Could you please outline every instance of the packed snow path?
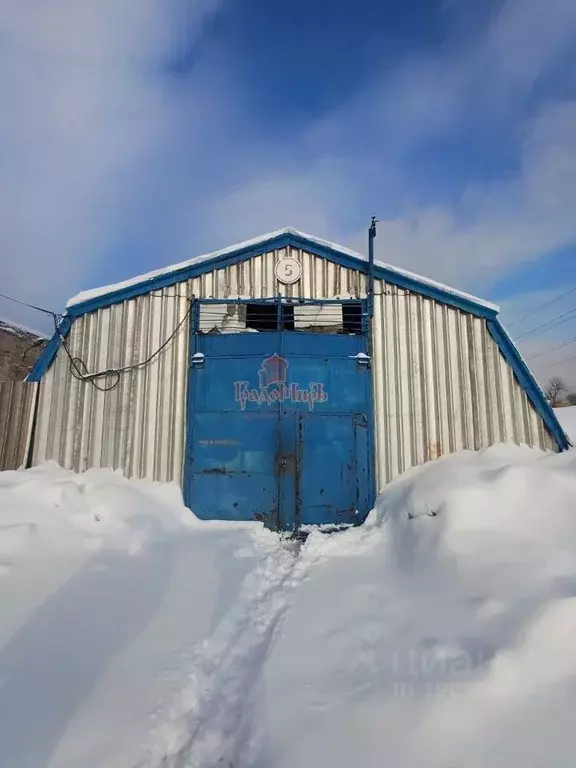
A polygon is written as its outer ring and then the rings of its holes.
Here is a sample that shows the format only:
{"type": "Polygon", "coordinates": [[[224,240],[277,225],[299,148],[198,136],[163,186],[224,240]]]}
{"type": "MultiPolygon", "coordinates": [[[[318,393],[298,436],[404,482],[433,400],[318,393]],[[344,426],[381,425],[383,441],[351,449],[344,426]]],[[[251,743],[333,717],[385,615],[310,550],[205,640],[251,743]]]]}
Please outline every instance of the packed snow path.
{"type": "Polygon", "coordinates": [[[168,768],[232,766],[244,764],[243,755],[247,744],[253,736],[253,719],[259,675],[268,656],[274,633],[289,603],[290,594],[305,571],[298,559],[299,544],[280,540],[246,578],[237,599],[209,639],[204,640],[194,649],[186,663],[188,680],[179,702],[162,715],[163,726],[153,737],[153,746],[146,758],[139,763],[139,768],[161,766],[168,768]]]}
{"type": "Polygon", "coordinates": [[[252,524],[201,523],[182,505],[177,488],[129,481],[106,470],[77,475],[49,466],[0,476],[0,767],[15,768],[301,768],[393,765],[397,768],[510,768],[573,767],[573,713],[576,706],[576,454],[546,455],[525,448],[497,447],[479,454],[464,453],[413,471],[388,487],[364,526],[331,536],[313,532],[302,546],[252,524]]]}

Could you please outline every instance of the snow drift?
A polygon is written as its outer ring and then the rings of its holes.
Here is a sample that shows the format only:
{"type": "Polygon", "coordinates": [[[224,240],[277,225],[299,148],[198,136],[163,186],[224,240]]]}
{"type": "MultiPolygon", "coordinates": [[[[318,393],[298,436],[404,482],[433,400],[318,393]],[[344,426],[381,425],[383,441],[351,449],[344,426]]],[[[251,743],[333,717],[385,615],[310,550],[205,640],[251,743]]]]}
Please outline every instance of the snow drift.
{"type": "Polygon", "coordinates": [[[567,434],[571,442],[574,444],[576,443],[576,406],[566,406],[568,407],[555,408],[554,410],[556,417],[567,434]]]}
{"type": "Polygon", "coordinates": [[[416,469],[389,485],[363,527],[329,535],[314,531],[302,546],[265,531],[257,524],[202,523],[183,507],[177,488],[130,481],[102,469],[77,475],[49,466],[0,476],[0,765],[21,768],[251,767],[366,766],[483,768],[489,766],[573,766],[572,714],[576,701],[576,652],[572,638],[576,625],[576,452],[551,455],[504,445],[479,454],[463,453],[416,469]]]}

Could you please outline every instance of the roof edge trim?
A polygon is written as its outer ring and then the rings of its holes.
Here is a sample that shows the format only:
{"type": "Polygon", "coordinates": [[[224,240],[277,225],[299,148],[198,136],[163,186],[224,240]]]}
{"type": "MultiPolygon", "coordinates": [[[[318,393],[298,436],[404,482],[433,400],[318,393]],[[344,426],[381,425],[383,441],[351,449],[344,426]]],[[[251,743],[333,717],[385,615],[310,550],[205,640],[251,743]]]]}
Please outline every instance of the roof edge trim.
{"type": "MultiPolygon", "coordinates": [[[[351,269],[367,273],[369,263],[359,254],[355,255],[349,250],[292,230],[286,230],[233,248],[218,252],[208,258],[199,257],[167,271],[163,271],[138,281],[112,286],[110,291],[90,296],[90,292],[86,292],[87,299],[68,305],[68,313],[75,317],[161,289],[198,276],[203,273],[244,261],[268,251],[289,246],[297,247],[351,269]]],[[[380,262],[375,262],[375,277],[469,313],[486,318],[497,316],[498,307],[475,297],[411,273],[380,262]]]]}
{"type": "Polygon", "coordinates": [[[61,319],[56,330],[48,343],[44,348],[41,354],[37,359],[32,369],[26,378],[26,381],[36,382],[41,380],[54,359],[61,345],[62,341],[69,333],[73,323],[72,317],[67,313],[61,319]]]}

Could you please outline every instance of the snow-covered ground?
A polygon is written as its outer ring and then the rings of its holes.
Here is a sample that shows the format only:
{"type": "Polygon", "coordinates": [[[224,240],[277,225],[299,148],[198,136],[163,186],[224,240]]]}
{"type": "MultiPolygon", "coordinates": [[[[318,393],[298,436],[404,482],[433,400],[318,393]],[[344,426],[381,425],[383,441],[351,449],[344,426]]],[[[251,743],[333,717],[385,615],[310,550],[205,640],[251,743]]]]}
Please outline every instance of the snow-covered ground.
{"type": "Polygon", "coordinates": [[[576,451],[555,456],[509,445],[451,457],[410,472],[388,487],[363,527],[332,534],[312,532],[304,545],[284,539],[254,524],[202,523],[183,507],[177,488],[125,480],[113,472],[94,470],[78,476],[51,466],[0,475],[0,766],[8,768],[302,768],[392,765],[397,768],[571,767],[574,763],[573,715],[576,696],[576,451]]]}
{"type": "Polygon", "coordinates": [[[558,408],[554,409],[556,415],[561,425],[567,434],[572,443],[576,445],[576,406],[568,406],[566,407],[558,408]]]}

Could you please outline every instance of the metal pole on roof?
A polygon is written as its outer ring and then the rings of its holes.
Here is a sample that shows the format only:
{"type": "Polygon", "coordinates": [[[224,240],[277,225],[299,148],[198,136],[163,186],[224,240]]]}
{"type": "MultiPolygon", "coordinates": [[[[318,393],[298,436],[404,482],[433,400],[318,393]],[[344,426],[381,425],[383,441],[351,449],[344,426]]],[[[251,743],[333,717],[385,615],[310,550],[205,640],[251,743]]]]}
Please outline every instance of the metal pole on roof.
{"type": "Polygon", "coordinates": [[[375,216],[372,216],[371,223],[369,230],[368,253],[368,289],[367,293],[368,297],[368,315],[371,321],[374,314],[374,240],[376,236],[376,228],[377,220],[375,216]]]}

